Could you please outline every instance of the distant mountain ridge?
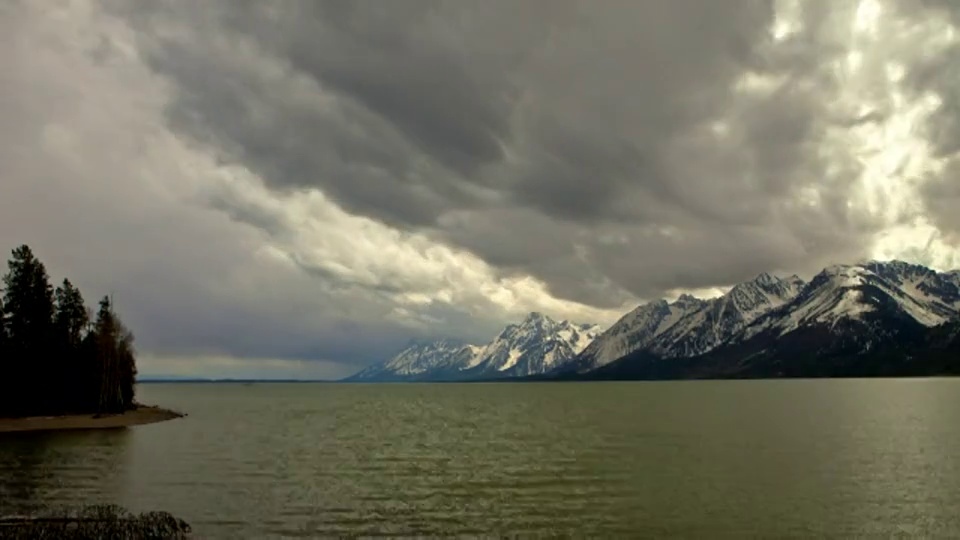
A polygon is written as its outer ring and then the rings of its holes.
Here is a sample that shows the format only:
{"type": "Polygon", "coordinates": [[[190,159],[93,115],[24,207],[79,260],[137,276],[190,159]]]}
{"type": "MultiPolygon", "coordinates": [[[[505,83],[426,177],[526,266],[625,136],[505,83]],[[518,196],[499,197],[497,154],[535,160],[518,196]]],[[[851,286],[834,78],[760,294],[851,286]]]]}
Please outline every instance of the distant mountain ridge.
{"type": "Polygon", "coordinates": [[[467,344],[450,340],[411,343],[408,347],[392,358],[369,367],[346,379],[348,381],[422,381],[492,379],[542,374],[559,368],[574,358],[600,333],[600,328],[595,325],[558,321],[534,311],[518,324],[507,325],[489,344],[481,346],[467,344]]]}
{"type": "Polygon", "coordinates": [[[375,364],[351,376],[348,380],[361,381],[421,380],[447,378],[456,378],[465,366],[469,365],[479,352],[479,347],[451,340],[440,340],[433,342],[413,342],[397,355],[382,363],[375,364]]]}
{"type": "Polygon", "coordinates": [[[640,305],[603,332],[596,326],[559,322],[534,312],[520,324],[507,326],[489,345],[477,346],[441,342],[412,346],[392,359],[358,373],[350,380],[465,380],[522,377],[574,379],[841,376],[952,372],[960,369],[960,271],[938,272],[924,266],[898,261],[870,261],[866,263],[828,266],[807,282],[795,275],[783,278],[764,273],[735,286],[720,297],[705,300],[684,294],[674,301],[659,300],[640,305]]]}
{"type": "Polygon", "coordinates": [[[956,272],[939,273],[927,268],[898,261],[884,262],[872,261],[864,264],[831,266],[820,272],[789,301],[762,312],[740,330],[713,348],[693,355],[666,354],[654,347],[638,349],[623,357],[588,372],[579,372],[587,378],[635,378],[794,377],[859,376],[960,373],[960,358],[944,353],[957,344],[957,330],[960,326],[960,285],[956,272]]]}
{"type": "Polygon", "coordinates": [[[752,280],[736,285],[726,294],[718,298],[703,300],[685,294],[671,304],[661,300],[642,305],[622,318],[593,342],[569,367],[581,373],[593,370],[639,350],[650,351],[660,356],[683,357],[705,353],[729,339],[761,315],[792,300],[799,292],[804,283],[797,275],[783,279],[764,273],[752,280]]]}

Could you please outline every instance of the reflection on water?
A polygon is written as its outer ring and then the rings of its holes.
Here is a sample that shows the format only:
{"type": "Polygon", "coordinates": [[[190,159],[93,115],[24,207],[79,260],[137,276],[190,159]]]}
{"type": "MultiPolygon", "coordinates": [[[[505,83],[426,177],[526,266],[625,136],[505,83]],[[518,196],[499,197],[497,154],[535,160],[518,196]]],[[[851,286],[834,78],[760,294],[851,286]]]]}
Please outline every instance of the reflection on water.
{"type": "Polygon", "coordinates": [[[94,430],[0,434],[0,515],[32,512],[52,505],[86,503],[113,503],[125,495],[124,473],[128,470],[130,433],[127,429],[94,430]]]}
{"type": "Polygon", "coordinates": [[[133,511],[164,510],[186,519],[202,538],[395,533],[406,535],[497,533],[607,536],[627,535],[724,537],[913,536],[960,537],[960,380],[915,380],[772,381],[572,384],[358,385],[291,384],[149,385],[139,388],[144,401],[188,411],[188,418],[128,430],[0,436],[0,512],[27,509],[50,503],[117,503],[133,511]]]}

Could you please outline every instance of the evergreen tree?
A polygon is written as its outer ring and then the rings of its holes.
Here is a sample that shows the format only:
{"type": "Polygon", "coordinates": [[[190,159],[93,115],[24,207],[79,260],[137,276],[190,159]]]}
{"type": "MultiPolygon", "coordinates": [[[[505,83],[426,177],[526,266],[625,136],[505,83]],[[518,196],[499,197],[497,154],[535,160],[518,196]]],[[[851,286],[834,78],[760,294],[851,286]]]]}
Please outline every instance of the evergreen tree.
{"type": "MultiPolygon", "coordinates": [[[[3,348],[6,344],[8,339],[7,336],[7,319],[3,295],[4,288],[0,287],[0,351],[4,350],[3,348]]],[[[0,359],[4,358],[2,355],[0,359]]]]}
{"type": "Polygon", "coordinates": [[[8,274],[3,277],[5,291],[3,303],[8,316],[7,326],[11,342],[18,351],[35,352],[48,345],[52,332],[54,308],[53,290],[43,264],[37,260],[28,246],[24,245],[13,251],[13,257],[8,263],[8,274]]]}
{"type": "Polygon", "coordinates": [[[117,376],[117,370],[116,345],[118,330],[109,298],[105,297],[100,301],[99,308],[93,330],[94,336],[94,346],[95,370],[98,375],[96,405],[99,412],[113,412],[118,408],[119,396],[119,382],[117,376]]]}
{"type": "Polygon", "coordinates": [[[66,278],[55,291],[56,309],[54,320],[57,352],[56,357],[59,380],[59,390],[56,394],[61,397],[61,408],[67,410],[81,410],[86,399],[83,394],[85,389],[83,384],[77,384],[83,379],[88,367],[84,365],[82,354],[83,339],[89,325],[89,314],[80,291],[66,278]]]}
{"type": "Polygon", "coordinates": [[[52,397],[46,388],[54,351],[52,347],[54,306],[53,293],[44,265],[35,257],[28,246],[24,245],[13,250],[13,257],[8,263],[8,272],[4,277],[4,295],[3,302],[7,316],[7,372],[11,376],[8,405],[14,409],[34,407],[40,412],[55,406],[51,401],[52,397]]]}
{"type": "Polygon", "coordinates": [[[0,286],[0,370],[5,366],[6,357],[4,354],[8,342],[7,325],[7,319],[3,296],[3,288],[0,286]]]}
{"type": "MultiPolygon", "coordinates": [[[[9,347],[9,341],[7,333],[7,319],[2,294],[0,294],[0,417],[12,410],[12,399],[14,380],[12,371],[13,367],[9,347]]],[[[0,287],[0,293],[4,290],[0,287]]]]}
{"type": "Polygon", "coordinates": [[[134,400],[134,388],[136,371],[133,346],[133,335],[123,324],[113,309],[110,299],[105,296],[101,301],[93,331],[94,337],[92,341],[96,366],[95,371],[99,373],[97,404],[97,411],[104,413],[120,412],[132,408],[134,400]]]}
{"type": "Polygon", "coordinates": [[[57,332],[58,340],[70,350],[74,350],[79,347],[89,324],[89,314],[80,291],[67,279],[64,279],[62,285],[56,289],[55,295],[56,303],[55,327],[57,332]]]}
{"type": "Polygon", "coordinates": [[[90,316],[79,290],[67,279],[54,292],[44,266],[26,245],[14,250],[0,290],[0,416],[12,415],[59,414],[82,411],[86,412],[117,413],[133,408],[136,372],[132,333],[122,324],[108,297],[101,301],[95,322],[91,325],[90,316]]]}

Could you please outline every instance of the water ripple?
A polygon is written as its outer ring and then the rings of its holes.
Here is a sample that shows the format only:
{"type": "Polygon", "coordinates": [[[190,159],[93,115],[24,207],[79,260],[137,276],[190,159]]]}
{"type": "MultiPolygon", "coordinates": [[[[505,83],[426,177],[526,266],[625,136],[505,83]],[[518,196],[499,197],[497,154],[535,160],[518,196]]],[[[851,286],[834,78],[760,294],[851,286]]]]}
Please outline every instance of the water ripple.
{"type": "Polygon", "coordinates": [[[168,510],[188,520],[200,538],[416,535],[625,536],[681,537],[960,536],[960,397],[960,380],[899,381],[887,380],[548,385],[151,385],[140,388],[143,400],[188,411],[191,416],[177,421],[105,433],[0,436],[0,514],[55,503],[117,502],[133,510],[168,510]]]}

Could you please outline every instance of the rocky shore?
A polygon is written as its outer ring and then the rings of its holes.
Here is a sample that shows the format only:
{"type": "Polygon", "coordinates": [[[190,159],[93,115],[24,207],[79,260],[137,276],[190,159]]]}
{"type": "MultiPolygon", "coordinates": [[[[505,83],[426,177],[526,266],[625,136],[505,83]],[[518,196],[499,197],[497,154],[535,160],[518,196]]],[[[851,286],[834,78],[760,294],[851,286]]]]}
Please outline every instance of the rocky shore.
{"type": "Polygon", "coordinates": [[[68,540],[91,539],[185,539],[190,537],[190,525],[166,512],[152,512],[133,514],[118,506],[104,505],[86,507],[75,509],[62,509],[44,512],[36,515],[0,517],[0,538],[15,539],[53,538],[68,540]]]}

